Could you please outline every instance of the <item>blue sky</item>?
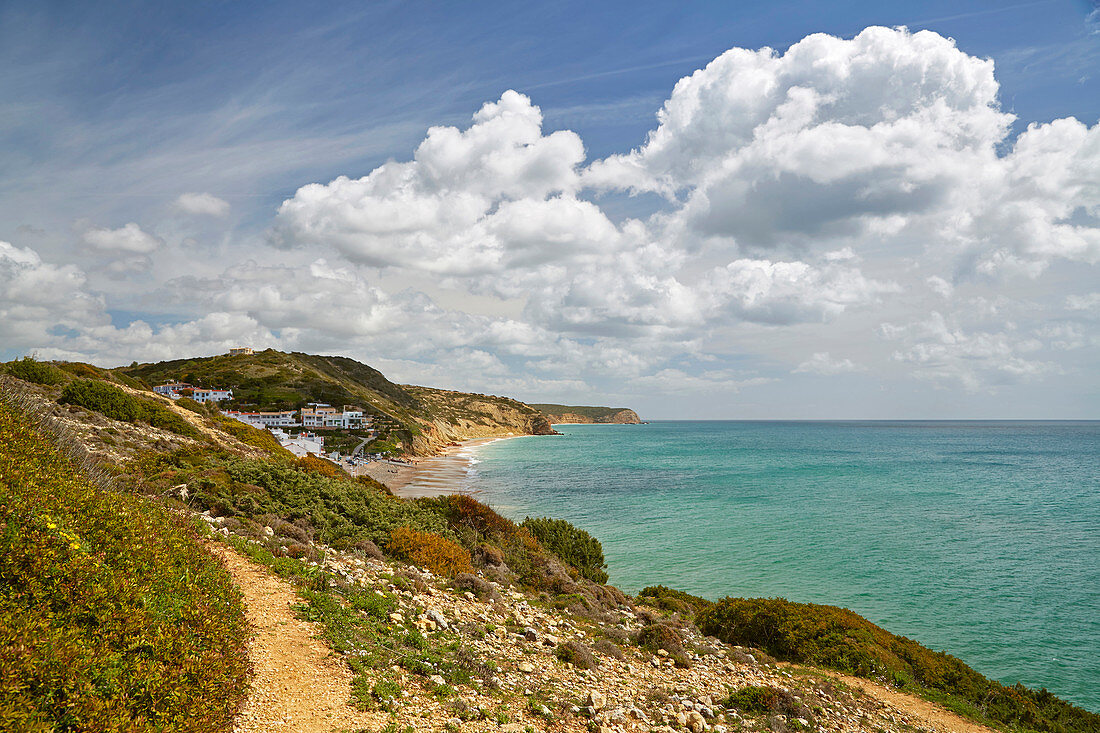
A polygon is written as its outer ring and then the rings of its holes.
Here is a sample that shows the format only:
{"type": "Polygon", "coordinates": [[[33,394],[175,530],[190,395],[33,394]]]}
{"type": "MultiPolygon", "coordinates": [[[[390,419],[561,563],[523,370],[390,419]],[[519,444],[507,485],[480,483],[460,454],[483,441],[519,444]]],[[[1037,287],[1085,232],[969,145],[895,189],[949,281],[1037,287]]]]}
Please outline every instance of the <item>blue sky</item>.
{"type": "MultiPolygon", "coordinates": [[[[8,304],[0,300],[2,355],[39,354],[108,364],[216,352],[237,341],[357,356],[402,380],[508,394],[535,401],[627,402],[656,417],[1097,417],[1096,179],[1065,174],[1045,187],[1042,201],[1021,198],[1035,170],[1055,172],[1063,155],[1013,159],[1017,137],[1031,125],[1075,117],[1087,132],[1052,126],[1058,149],[1076,160],[1092,154],[1100,110],[1100,16],[1093,2],[1010,3],[453,3],[291,4],[3,3],[0,14],[0,239],[7,243],[8,304]],[[910,32],[866,42],[861,59],[884,53],[900,70],[882,83],[915,84],[934,75],[942,89],[921,90],[917,105],[941,95],[976,120],[991,108],[1014,117],[981,122],[984,132],[947,157],[939,174],[919,164],[923,148],[941,151],[959,137],[957,116],[898,107],[878,122],[906,115],[943,133],[920,142],[895,130],[884,156],[910,144],[905,170],[842,180],[760,159],[742,138],[707,149],[718,135],[691,137],[745,108],[702,110],[684,127],[661,128],[679,143],[627,160],[658,127],[656,115],[680,81],[730,49],[775,49],[778,58],[813,33],[851,41],[869,26],[903,26],[910,32]],[[441,182],[427,163],[403,172],[412,188],[342,187],[333,179],[365,177],[388,161],[409,162],[432,126],[449,126],[473,140],[478,109],[500,100],[499,118],[539,121],[534,127],[499,127],[518,141],[441,182]],[[582,156],[552,175],[482,165],[496,155],[534,149],[532,133],[555,161],[583,149],[582,156]],[[965,191],[1014,177],[985,198],[1003,197],[1001,209],[958,224],[965,191]],[[484,210],[462,225],[467,209],[445,186],[482,190],[484,210]],[[724,156],[726,168],[752,166],[751,179],[714,184],[720,170],[699,171],[724,156]],[[409,234],[409,217],[434,207],[446,223],[409,234]],[[974,153],[989,170],[968,181],[952,162],[974,153]],[[922,61],[921,29],[955,41],[922,61]],[[523,229],[539,221],[575,227],[551,237],[523,229]],[[995,100],[981,83],[955,87],[971,73],[995,76],[995,100]],[[850,216],[820,216],[850,204],[850,216]],[[669,163],[672,148],[693,159],[669,163]],[[959,73],[928,73],[959,62],[959,73]],[[507,89],[526,97],[504,104],[507,89]],[[312,200],[298,189],[319,184],[312,200]],[[308,271],[309,285],[289,284],[308,271]]],[[[791,59],[769,84],[833,84],[835,76],[806,74],[852,51],[808,44],[822,63],[791,59]]],[[[816,136],[816,151],[838,143],[836,124],[873,126],[819,101],[818,118],[798,137],[816,136]]],[[[747,60],[698,81],[742,86],[757,78],[747,60]]],[[[856,104],[877,90],[848,86],[827,91],[856,104]]]]}

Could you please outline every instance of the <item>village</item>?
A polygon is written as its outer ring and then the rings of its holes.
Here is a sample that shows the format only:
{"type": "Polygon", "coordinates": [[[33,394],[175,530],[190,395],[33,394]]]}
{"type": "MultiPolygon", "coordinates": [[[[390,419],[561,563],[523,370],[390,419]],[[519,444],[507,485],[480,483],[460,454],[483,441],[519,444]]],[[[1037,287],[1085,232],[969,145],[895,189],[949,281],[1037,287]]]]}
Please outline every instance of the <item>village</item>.
{"type": "MultiPolygon", "coordinates": [[[[379,435],[373,427],[373,418],[358,406],[344,405],[338,409],[331,404],[320,402],[309,402],[299,410],[258,411],[224,410],[223,414],[253,427],[269,431],[283,447],[298,457],[313,455],[330,459],[354,474],[356,468],[372,461],[393,459],[383,453],[365,453],[364,448],[379,435]],[[325,435],[321,431],[356,431],[357,444],[344,456],[337,450],[325,452],[325,435]]],[[[215,403],[233,400],[233,389],[197,387],[189,383],[176,381],[154,386],[154,392],[174,400],[186,397],[201,404],[215,403]]],[[[239,353],[245,351],[233,349],[239,353]]]]}

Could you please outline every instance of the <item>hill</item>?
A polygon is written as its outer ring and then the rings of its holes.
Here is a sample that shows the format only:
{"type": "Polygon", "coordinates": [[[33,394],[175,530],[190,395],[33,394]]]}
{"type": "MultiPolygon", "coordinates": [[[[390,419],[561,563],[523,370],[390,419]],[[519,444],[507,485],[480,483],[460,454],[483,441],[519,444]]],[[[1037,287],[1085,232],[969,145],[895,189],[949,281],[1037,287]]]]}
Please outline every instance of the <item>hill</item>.
{"type": "Polygon", "coordinates": [[[551,424],[613,424],[638,424],[642,422],[636,412],[627,408],[622,408],[591,406],[572,406],[553,404],[531,404],[530,406],[545,415],[551,424]]]}
{"type": "Polygon", "coordinates": [[[268,349],[251,355],[224,355],[133,365],[112,370],[150,386],[176,380],[202,387],[232,388],[235,399],[221,407],[267,410],[294,410],[314,401],[338,405],[357,405],[373,417],[385,440],[403,452],[421,455],[431,454],[452,441],[511,434],[552,434],[549,423],[541,413],[518,401],[506,398],[395,384],[374,368],[346,357],[311,355],[298,352],[286,353],[268,349]]]}

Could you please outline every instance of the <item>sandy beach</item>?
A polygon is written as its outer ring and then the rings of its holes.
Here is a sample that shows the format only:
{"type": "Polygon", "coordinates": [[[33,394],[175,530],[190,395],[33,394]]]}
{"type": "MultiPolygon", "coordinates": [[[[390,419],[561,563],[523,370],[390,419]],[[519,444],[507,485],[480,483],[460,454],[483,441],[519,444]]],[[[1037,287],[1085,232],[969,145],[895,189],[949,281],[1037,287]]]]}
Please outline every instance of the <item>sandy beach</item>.
{"type": "Polygon", "coordinates": [[[455,493],[477,493],[476,448],[497,441],[521,436],[501,436],[470,440],[449,446],[438,456],[420,459],[414,463],[375,461],[355,468],[355,475],[367,475],[382,483],[396,495],[403,498],[429,497],[455,493]]]}

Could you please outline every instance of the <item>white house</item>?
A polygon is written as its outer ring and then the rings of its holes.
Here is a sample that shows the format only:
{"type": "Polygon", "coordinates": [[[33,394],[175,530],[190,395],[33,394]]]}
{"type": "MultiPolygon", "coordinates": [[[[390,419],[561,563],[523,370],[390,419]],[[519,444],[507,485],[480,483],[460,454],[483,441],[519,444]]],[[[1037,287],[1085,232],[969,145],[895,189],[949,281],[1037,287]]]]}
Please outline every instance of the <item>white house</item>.
{"type": "Polygon", "coordinates": [[[209,389],[197,388],[188,383],[176,382],[153,387],[154,392],[178,400],[184,390],[192,390],[191,398],[200,403],[213,402],[232,399],[232,390],[218,389],[209,389]]]}

